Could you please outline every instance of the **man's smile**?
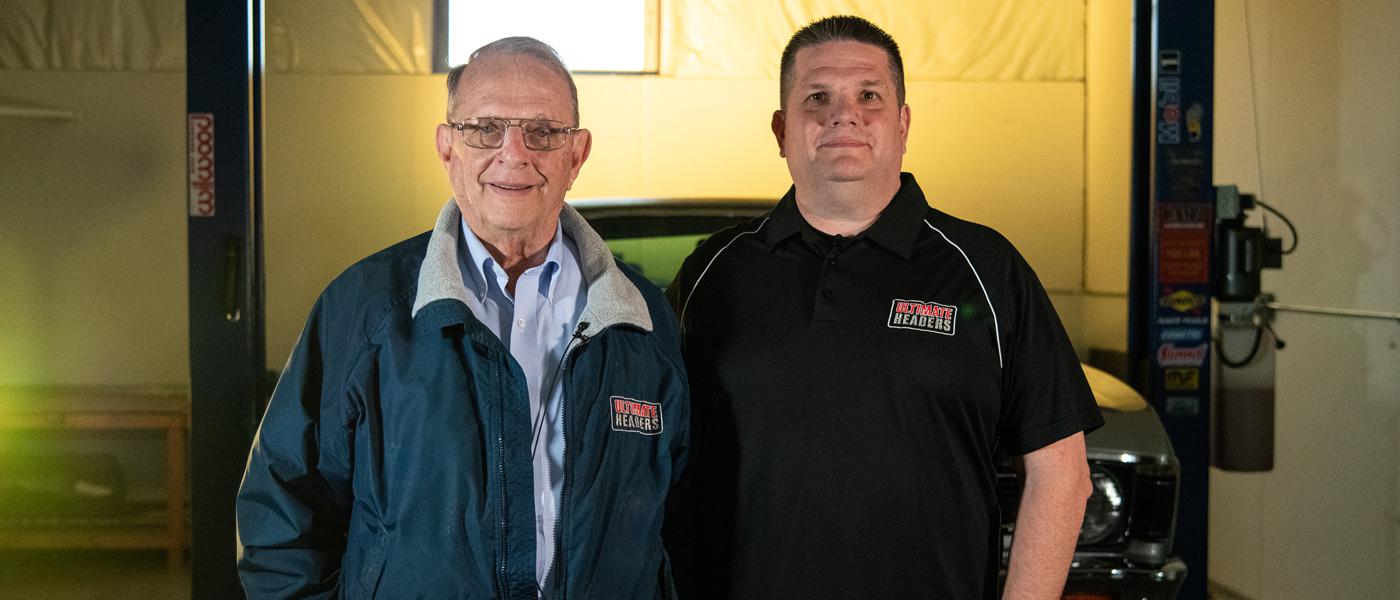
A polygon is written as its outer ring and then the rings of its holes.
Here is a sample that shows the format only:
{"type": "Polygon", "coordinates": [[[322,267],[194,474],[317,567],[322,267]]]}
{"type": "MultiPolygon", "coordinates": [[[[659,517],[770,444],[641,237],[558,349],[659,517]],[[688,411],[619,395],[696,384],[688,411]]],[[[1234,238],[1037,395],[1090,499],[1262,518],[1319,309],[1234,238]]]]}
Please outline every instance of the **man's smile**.
{"type": "Polygon", "coordinates": [[[495,182],[490,182],[486,185],[499,195],[510,196],[522,196],[531,192],[536,186],[535,184],[521,183],[495,182]]]}
{"type": "Polygon", "coordinates": [[[865,147],[869,144],[854,138],[843,137],[826,141],[819,144],[819,148],[834,148],[832,149],[865,147]]]}

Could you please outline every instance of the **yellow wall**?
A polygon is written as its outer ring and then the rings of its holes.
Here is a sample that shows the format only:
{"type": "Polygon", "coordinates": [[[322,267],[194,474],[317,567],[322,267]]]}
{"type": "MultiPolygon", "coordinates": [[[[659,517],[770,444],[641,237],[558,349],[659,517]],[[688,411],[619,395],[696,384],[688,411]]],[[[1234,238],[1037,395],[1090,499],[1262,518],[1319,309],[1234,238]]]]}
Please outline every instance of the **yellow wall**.
{"type": "Polygon", "coordinates": [[[76,109],[81,117],[69,122],[0,117],[0,384],[121,384],[174,383],[188,381],[184,191],[184,74],[0,71],[0,98],[23,98],[30,103],[76,109]]]}
{"type": "Polygon", "coordinates": [[[1132,12],[1131,3],[1118,0],[1087,0],[1085,83],[1085,159],[1083,280],[1076,293],[1052,294],[1062,318],[1081,354],[1091,347],[1126,351],[1128,241],[1131,195],[1131,90],[1132,12]]]}

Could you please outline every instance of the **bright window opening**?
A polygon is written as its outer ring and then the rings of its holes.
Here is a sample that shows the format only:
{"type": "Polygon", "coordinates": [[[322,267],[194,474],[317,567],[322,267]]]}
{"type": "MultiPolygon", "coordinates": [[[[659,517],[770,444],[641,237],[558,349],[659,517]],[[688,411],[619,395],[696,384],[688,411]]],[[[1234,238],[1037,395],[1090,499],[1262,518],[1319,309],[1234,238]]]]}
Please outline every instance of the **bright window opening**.
{"type": "Polygon", "coordinates": [[[439,33],[440,44],[447,47],[438,53],[445,58],[444,66],[448,68],[466,62],[472,51],[489,42],[508,36],[531,36],[553,46],[570,70],[577,72],[655,72],[657,61],[657,0],[517,0],[510,2],[490,2],[462,0],[447,0],[445,9],[439,1],[438,24],[445,27],[445,36],[439,33]]]}

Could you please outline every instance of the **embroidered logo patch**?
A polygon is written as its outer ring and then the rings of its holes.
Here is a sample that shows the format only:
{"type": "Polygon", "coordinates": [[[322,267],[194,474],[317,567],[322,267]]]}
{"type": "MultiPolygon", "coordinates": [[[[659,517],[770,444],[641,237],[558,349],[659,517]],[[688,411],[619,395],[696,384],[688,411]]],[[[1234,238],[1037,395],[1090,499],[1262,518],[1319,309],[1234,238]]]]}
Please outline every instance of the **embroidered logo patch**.
{"type": "Polygon", "coordinates": [[[914,330],[949,335],[955,335],[957,307],[937,303],[914,300],[894,299],[892,303],[888,321],[888,327],[914,330]]]}
{"type": "Polygon", "coordinates": [[[618,396],[611,396],[610,401],[612,414],[611,419],[611,429],[615,431],[632,432],[648,435],[660,434],[663,430],[663,422],[660,404],[618,396]]]}

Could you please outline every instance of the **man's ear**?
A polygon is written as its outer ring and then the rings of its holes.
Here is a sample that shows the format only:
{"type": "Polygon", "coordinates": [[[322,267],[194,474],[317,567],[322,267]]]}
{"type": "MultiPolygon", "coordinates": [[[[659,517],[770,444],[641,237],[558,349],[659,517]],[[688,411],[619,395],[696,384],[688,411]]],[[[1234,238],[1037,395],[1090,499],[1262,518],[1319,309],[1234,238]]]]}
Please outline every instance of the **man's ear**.
{"type": "Polygon", "coordinates": [[[785,157],[785,117],[783,111],[780,109],[773,112],[771,123],[771,128],[779,148],[779,153],[780,157],[785,157]]]}
{"type": "Polygon", "coordinates": [[[574,182],[578,176],[584,163],[585,163],[591,152],[591,132],[586,129],[578,129],[573,135],[572,143],[569,149],[571,163],[569,183],[566,189],[571,189],[574,182]]]}
{"type": "Polygon", "coordinates": [[[901,105],[900,118],[900,126],[901,144],[907,152],[907,141],[910,129],[911,119],[911,110],[908,104],[901,105]]]}
{"type": "Polygon", "coordinates": [[[449,126],[445,124],[437,124],[435,139],[437,155],[445,169],[450,161],[452,149],[452,135],[454,130],[449,126]]]}

